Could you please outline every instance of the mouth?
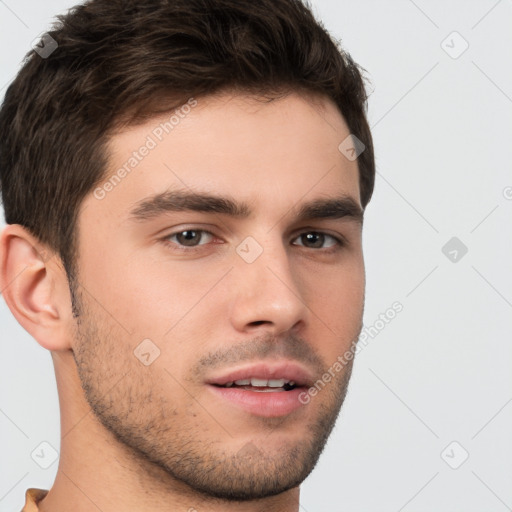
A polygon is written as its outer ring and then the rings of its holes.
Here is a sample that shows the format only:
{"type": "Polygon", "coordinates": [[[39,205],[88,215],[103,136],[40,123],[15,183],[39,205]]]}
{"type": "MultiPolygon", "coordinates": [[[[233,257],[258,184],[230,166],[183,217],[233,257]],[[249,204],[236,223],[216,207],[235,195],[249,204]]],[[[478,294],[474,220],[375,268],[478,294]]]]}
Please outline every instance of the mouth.
{"type": "Polygon", "coordinates": [[[284,362],[262,363],[253,364],[231,370],[209,379],[206,383],[211,391],[230,405],[254,415],[265,417],[277,417],[287,415],[304,405],[299,399],[299,395],[312,385],[311,372],[297,363],[289,361],[284,362]]]}

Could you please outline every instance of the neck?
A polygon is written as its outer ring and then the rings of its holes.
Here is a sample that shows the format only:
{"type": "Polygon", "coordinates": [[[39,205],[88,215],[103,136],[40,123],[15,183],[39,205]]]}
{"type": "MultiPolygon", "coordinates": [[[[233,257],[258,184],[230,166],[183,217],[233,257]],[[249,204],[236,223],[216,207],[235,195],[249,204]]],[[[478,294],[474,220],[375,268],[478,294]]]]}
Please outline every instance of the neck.
{"type": "Polygon", "coordinates": [[[39,504],[39,512],[64,512],[71,509],[75,512],[89,512],[94,509],[103,512],[134,512],[142,510],[146,512],[180,511],[189,512],[207,511],[238,512],[297,512],[299,508],[299,486],[276,496],[243,502],[226,501],[203,495],[176,479],[162,468],[149,461],[115,438],[96,418],[84,396],[71,352],[53,352],[61,414],[61,442],[59,466],[54,484],[47,495],[39,504]]]}

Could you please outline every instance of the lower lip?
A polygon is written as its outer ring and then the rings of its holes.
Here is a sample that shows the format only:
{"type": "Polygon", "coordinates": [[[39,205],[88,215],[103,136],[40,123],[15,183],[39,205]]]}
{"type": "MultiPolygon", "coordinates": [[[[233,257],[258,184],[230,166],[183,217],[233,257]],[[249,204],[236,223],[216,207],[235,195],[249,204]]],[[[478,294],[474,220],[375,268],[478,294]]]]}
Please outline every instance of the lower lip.
{"type": "Polygon", "coordinates": [[[228,388],[211,385],[208,385],[210,389],[219,396],[236,406],[252,414],[264,417],[278,417],[287,415],[303,406],[299,399],[299,395],[307,389],[301,387],[286,391],[275,391],[271,392],[253,391],[240,388],[228,388]]]}

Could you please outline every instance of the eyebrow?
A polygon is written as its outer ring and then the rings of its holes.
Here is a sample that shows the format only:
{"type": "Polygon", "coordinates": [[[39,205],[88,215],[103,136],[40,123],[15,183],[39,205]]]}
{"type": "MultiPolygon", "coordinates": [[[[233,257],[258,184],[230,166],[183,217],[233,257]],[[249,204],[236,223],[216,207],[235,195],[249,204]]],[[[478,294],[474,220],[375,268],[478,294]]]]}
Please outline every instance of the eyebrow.
{"type": "MultiPolygon", "coordinates": [[[[249,204],[237,201],[227,196],[214,195],[207,193],[200,193],[184,191],[166,191],[166,192],[154,195],[139,201],[129,214],[130,219],[139,222],[148,221],[166,213],[189,211],[220,214],[239,219],[249,218],[253,213],[249,204]]],[[[305,203],[300,206],[294,220],[299,221],[325,219],[334,219],[347,218],[362,224],[364,211],[352,197],[345,195],[329,198],[319,198],[305,203]]]]}

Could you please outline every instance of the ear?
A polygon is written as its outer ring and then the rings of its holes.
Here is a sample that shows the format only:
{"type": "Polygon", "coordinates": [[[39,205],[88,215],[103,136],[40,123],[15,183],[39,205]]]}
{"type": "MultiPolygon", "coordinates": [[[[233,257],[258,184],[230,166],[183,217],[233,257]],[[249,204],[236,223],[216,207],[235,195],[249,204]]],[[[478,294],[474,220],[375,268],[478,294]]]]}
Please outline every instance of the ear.
{"type": "Polygon", "coordinates": [[[35,338],[41,346],[52,351],[71,349],[71,332],[72,321],[71,300],[67,278],[59,257],[54,251],[49,250],[34,237],[22,225],[12,224],[6,226],[0,236],[0,290],[9,308],[21,326],[35,338]]]}

